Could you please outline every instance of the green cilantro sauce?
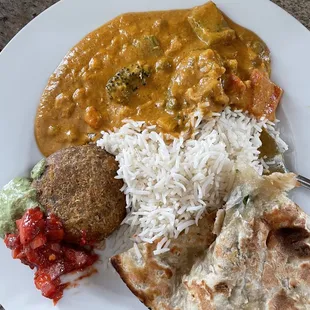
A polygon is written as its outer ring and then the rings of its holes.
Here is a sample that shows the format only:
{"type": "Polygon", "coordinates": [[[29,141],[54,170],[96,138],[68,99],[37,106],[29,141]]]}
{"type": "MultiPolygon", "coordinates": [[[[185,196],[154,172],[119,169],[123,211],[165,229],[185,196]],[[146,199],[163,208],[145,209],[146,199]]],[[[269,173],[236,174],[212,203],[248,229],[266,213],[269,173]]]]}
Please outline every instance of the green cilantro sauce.
{"type": "Polygon", "coordinates": [[[37,201],[36,194],[37,194],[35,189],[31,187],[32,179],[37,179],[41,176],[45,168],[46,162],[44,159],[37,163],[31,172],[31,179],[27,178],[19,177],[13,179],[6,185],[3,188],[0,192],[0,237],[4,238],[5,234],[10,233],[14,233],[16,229],[15,221],[21,218],[25,212],[27,210],[41,205],[37,201]]]}

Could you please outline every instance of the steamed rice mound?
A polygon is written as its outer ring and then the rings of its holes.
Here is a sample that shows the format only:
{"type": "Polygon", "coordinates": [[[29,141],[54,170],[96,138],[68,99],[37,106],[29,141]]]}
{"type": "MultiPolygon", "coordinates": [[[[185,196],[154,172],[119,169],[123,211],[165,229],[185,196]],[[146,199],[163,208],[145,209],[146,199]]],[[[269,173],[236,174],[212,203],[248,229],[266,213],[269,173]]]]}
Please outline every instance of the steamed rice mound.
{"type": "Polygon", "coordinates": [[[53,213],[61,219],[65,228],[65,241],[79,244],[86,240],[87,243],[96,243],[102,241],[112,233],[120,225],[126,214],[125,204],[125,196],[120,190],[123,185],[123,181],[115,179],[118,165],[113,156],[105,151],[93,145],[86,145],[84,146],[72,147],[60,150],[47,158],[46,168],[43,174],[39,179],[34,181],[33,185],[37,190],[37,194],[38,202],[46,209],[48,213],[53,213]]]}
{"type": "Polygon", "coordinates": [[[260,138],[262,130],[266,130],[275,141],[281,154],[287,149],[287,145],[280,138],[274,124],[266,119],[255,119],[248,113],[227,108],[220,113],[214,113],[212,117],[204,119],[201,114],[197,113],[192,120],[194,131],[190,139],[186,139],[182,137],[166,140],[164,135],[156,131],[156,126],[149,126],[144,122],[129,121],[120,128],[112,132],[102,132],[102,138],[97,141],[97,145],[114,155],[119,164],[118,174],[117,178],[123,179],[125,184],[122,189],[126,196],[126,201],[129,212],[123,223],[130,225],[134,241],[138,244],[142,242],[152,243],[159,240],[153,254],[161,254],[169,251],[169,243],[183,232],[187,233],[191,225],[197,225],[200,218],[207,212],[219,209],[225,204],[227,198],[231,191],[240,166],[251,166],[260,176],[268,165],[260,155],[259,149],[262,145],[260,138]]]}

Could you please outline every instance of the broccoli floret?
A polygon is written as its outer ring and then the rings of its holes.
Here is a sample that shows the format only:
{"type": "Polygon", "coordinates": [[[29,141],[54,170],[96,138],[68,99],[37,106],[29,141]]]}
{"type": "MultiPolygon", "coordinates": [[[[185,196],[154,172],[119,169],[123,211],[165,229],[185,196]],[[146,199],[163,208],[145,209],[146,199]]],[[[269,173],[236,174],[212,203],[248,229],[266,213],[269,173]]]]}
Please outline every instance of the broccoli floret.
{"type": "Polygon", "coordinates": [[[123,104],[127,104],[128,101],[132,93],[133,93],[142,85],[146,85],[146,78],[150,76],[150,67],[147,65],[143,65],[139,62],[131,65],[123,68],[119,71],[107,82],[106,89],[108,95],[110,100],[123,104]]]}

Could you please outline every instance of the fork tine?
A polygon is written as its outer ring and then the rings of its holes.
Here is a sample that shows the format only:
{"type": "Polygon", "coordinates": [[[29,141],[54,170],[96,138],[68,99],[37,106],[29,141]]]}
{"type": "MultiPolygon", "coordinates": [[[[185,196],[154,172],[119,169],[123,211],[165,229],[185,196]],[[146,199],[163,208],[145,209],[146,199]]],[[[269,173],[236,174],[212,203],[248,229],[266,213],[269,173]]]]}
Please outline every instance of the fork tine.
{"type": "Polygon", "coordinates": [[[297,179],[300,184],[308,189],[310,189],[310,179],[307,178],[300,175],[299,176],[298,174],[297,179]]]}

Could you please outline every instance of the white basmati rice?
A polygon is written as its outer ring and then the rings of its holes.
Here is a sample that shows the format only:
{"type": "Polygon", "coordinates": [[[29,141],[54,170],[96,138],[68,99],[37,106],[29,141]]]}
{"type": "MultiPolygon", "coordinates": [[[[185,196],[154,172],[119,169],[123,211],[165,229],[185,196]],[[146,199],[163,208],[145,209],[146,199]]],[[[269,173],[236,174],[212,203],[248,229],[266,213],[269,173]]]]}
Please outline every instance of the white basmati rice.
{"type": "Polygon", "coordinates": [[[217,113],[211,118],[204,120],[198,115],[192,120],[195,130],[190,139],[185,140],[181,137],[167,143],[162,134],[156,132],[156,126],[146,126],[144,122],[127,121],[123,127],[112,132],[102,132],[102,137],[96,144],[116,156],[119,166],[117,178],[123,179],[125,184],[122,189],[126,196],[128,215],[123,222],[131,226],[131,233],[135,242],[147,242],[151,243],[160,238],[162,239],[157,245],[155,254],[165,253],[169,247],[169,239],[178,237],[181,232],[187,232],[189,227],[196,224],[206,210],[216,209],[222,206],[231,191],[235,177],[237,167],[240,163],[251,166],[261,175],[265,167],[266,163],[259,158],[260,136],[261,130],[265,127],[277,141],[283,151],[288,147],[280,138],[272,123],[264,119],[258,120],[241,111],[233,111],[227,108],[221,113],[217,113]]]}

